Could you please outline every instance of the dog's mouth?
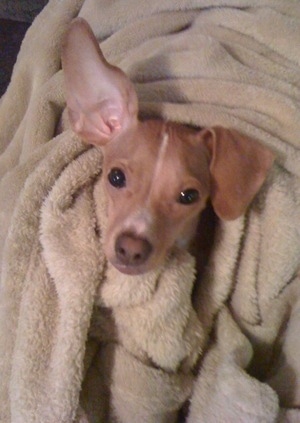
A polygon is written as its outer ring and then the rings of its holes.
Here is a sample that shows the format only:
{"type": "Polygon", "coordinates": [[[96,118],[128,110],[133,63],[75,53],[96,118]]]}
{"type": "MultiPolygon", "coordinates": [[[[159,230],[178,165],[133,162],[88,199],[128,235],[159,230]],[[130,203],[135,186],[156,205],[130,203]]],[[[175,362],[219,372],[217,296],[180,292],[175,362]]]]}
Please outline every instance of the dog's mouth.
{"type": "Polygon", "coordinates": [[[152,270],[152,269],[147,266],[143,265],[138,265],[140,266],[134,265],[127,265],[114,260],[109,262],[120,272],[127,275],[139,275],[147,273],[152,270]]]}

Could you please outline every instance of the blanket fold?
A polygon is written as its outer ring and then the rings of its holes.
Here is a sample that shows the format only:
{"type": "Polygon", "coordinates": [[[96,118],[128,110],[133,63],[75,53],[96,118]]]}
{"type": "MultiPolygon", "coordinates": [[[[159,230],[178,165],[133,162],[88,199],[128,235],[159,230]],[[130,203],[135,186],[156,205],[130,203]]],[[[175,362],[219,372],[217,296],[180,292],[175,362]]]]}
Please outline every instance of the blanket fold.
{"type": "Polygon", "coordinates": [[[50,0],[26,35],[8,89],[0,103],[0,378],[0,423],[106,423],[113,422],[178,423],[180,410],[180,423],[298,421],[300,402],[299,326],[300,198],[299,108],[300,100],[300,6],[298,0],[184,0],[137,1],[73,0],[50,0]],[[201,282],[195,286],[195,261],[189,253],[174,249],[161,268],[141,276],[123,275],[106,263],[101,242],[106,229],[106,205],[101,183],[102,154],[100,149],[84,145],[70,130],[63,114],[65,103],[60,57],[63,36],[72,18],[78,15],[84,17],[91,25],[108,60],[122,68],[134,82],[138,94],[141,117],[155,116],[201,127],[220,126],[231,127],[267,145],[276,155],[276,162],[259,194],[245,215],[231,222],[218,222],[212,252],[201,282]]]}

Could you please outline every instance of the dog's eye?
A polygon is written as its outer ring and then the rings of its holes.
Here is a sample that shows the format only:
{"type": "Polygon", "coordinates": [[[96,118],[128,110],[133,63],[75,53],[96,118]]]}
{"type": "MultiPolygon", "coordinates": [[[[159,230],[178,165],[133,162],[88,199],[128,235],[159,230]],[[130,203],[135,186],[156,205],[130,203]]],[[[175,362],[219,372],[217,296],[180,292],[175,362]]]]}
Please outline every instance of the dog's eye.
{"type": "Polygon", "coordinates": [[[108,179],[111,185],[115,187],[116,188],[122,188],[126,186],[126,177],[124,173],[121,169],[117,168],[112,168],[108,175],[108,179]]]}
{"type": "Polygon", "coordinates": [[[188,190],[181,191],[180,194],[178,198],[178,202],[181,204],[185,205],[189,205],[194,203],[198,201],[199,197],[199,192],[195,189],[186,189],[188,190]]]}

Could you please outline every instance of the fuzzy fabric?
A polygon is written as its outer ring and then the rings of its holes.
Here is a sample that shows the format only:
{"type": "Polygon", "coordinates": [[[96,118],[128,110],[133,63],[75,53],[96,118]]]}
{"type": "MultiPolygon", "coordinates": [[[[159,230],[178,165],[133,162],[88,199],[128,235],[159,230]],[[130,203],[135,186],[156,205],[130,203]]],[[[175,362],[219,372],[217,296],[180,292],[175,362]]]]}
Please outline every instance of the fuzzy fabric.
{"type": "Polygon", "coordinates": [[[185,423],[295,422],[300,420],[300,362],[299,358],[300,292],[299,268],[300,256],[300,160],[300,102],[300,6],[298,0],[155,0],[151,1],[121,0],[51,0],[26,34],[8,89],[0,102],[0,276],[0,423],[110,423],[174,423],[178,421],[178,411],[187,401],[182,418],[185,423]],[[101,176],[102,153],[100,149],[87,147],[68,129],[57,135],[56,129],[65,105],[60,55],[63,36],[72,18],[78,15],[84,17],[91,25],[108,60],[119,66],[130,76],[138,92],[141,114],[205,127],[219,125],[233,128],[258,139],[275,152],[276,162],[264,186],[246,215],[232,222],[219,222],[213,251],[201,284],[194,286],[194,259],[187,252],[175,250],[161,268],[142,276],[125,276],[110,266],[103,255],[102,238],[105,231],[105,198],[102,193],[101,176]]]}

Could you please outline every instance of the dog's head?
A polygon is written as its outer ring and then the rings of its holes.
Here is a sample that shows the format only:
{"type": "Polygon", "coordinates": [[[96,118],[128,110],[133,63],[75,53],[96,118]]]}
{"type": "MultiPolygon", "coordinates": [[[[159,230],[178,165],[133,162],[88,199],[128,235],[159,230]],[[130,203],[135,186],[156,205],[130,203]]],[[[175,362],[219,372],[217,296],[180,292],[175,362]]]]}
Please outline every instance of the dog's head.
{"type": "Polygon", "coordinates": [[[155,120],[139,121],[138,116],[138,100],[133,84],[123,72],[106,61],[88,24],[83,19],[76,19],[71,25],[66,37],[62,56],[69,116],[73,128],[84,141],[102,147],[104,156],[103,169],[103,181],[108,201],[108,225],[105,242],[105,252],[109,261],[122,272],[132,274],[142,273],[150,270],[162,263],[166,255],[176,244],[185,248],[194,235],[199,215],[210,198],[216,213],[220,218],[231,220],[243,214],[262,184],[273,161],[273,154],[258,142],[236,132],[219,127],[197,130],[180,124],[155,120]]]}

